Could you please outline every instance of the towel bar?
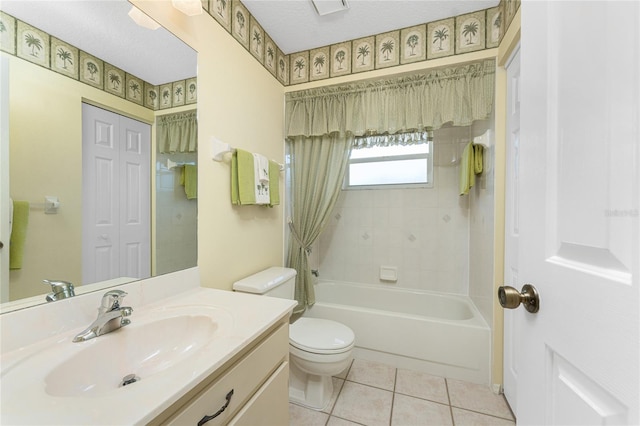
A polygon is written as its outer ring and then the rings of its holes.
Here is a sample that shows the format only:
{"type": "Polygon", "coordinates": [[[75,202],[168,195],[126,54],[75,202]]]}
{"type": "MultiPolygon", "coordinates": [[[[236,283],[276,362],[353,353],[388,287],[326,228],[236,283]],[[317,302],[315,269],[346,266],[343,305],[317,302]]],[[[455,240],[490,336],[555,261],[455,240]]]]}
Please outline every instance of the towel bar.
{"type": "MultiPolygon", "coordinates": [[[[222,162],[226,153],[232,153],[237,149],[233,147],[229,144],[221,141],[214,137],[211,140],[211,154],[214,161],[222,162]]],[[[284,170],[284,165],[280,163],[277,163],[281,171],[284,170]]]]}

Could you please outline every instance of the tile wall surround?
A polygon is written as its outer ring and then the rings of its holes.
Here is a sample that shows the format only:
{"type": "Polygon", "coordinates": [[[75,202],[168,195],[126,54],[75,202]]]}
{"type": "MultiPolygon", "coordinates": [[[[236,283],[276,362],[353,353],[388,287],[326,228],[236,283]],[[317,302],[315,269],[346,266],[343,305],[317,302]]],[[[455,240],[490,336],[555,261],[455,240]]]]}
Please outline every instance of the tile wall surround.
{"type": "Polygon", "coordinates": [[[436,130],[434,145],[434,188],[420,188],[359,190],[343,190],[327,227],[315,244],[311,261],[314,268],[319,267],[321,279],[352,282],[469,295],[470,236],[470,205],[469,196],[459,196],[459,160],[464,147],[473,135],[480,135],[489,127],[489,121],[475,123],[473,131],[468,126],[436,130]],[[381,265],[398,267],[398,281],[394,283],[380,280],[379,271],[381,265]]]}
{"type": "Polygon", "coordinates": [[[152,110],[160,110],[197,103],[197,77],[159,85],[153,85],[63,41],[10,15],[0,11],[0,50],[7,53],[94,87],[152,110]]]}
{"type": "Polygon", "coordinates": [[[285,86],[299,84],[378,69],[386,68],[497,47],[520,5],[521,0],[501,0],[498,6],[462,15],[388,32],[299,52],[284,54],[240,0],[202,0],[203,8],[212,17],[264,66],[273,76],[285,86]]]}

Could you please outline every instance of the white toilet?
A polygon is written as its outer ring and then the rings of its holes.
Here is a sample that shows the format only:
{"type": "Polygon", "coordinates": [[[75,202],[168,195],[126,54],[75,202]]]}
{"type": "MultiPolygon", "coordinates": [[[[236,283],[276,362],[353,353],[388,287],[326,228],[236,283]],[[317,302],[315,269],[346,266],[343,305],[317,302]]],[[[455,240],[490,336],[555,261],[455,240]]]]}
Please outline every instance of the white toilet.
{"type": "MultiPolygon", "coordinates": [[[[290,364],[289,397],[290,401],[318,410],[324,409],[329,403],[333,390],[332,376],[344,371],[349,365],[352,359],[352,351],[354,344],[354,333],[349,327],[334,321],[322,319],[301,317],[290,324],[290,364]]],[[[290,299],[294,299],[296,270],[289,268],[271,267],[234,283],[233,287],[235,291],[290,299]]]]}

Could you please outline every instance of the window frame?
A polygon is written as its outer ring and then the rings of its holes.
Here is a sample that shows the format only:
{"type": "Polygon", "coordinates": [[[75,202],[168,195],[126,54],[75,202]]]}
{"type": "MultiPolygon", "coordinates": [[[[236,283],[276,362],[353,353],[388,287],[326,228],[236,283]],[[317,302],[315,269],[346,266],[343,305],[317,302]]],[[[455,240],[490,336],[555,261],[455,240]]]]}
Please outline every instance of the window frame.
{"type": "Polygon", "coordinates": [[[343,190],[360,190],[383,189],[425,188],[433,188],[434,184],[433,165],[434,161],[433,156],[433,141],[430,140],[423,142],[429,145],[427,153],[412,154],[389,156],[384,156],[365,158],[360,158],[352,159],[350,155],[345,173],[343,185],[343,190]],[[350,185],[350,168],[351,164],[374,163],[383,163],[388,161],[409,160],[414,160],[417,159],[426,159],[425,165],[427,169],[427,182],[387,184],[359,185],[350,185]]]}

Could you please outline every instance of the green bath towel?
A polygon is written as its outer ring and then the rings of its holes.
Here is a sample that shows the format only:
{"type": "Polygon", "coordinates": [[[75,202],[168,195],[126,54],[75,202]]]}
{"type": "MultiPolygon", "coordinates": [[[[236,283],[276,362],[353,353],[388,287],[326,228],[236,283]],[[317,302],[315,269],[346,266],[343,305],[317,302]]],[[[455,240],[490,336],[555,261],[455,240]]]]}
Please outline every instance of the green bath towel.
{"type": "Polygon", "coordinates": [[[187,164],[181,169],[180,183],[184,186],[187,199],[197,199],[197,166],[187,164]]]}
{"type": "Polygon", "coordinates": [[[280,204],[279,189],[280,168],[279,164],[273,161],[269,161],[269,184],[270,198],[270,202],[269,206],[272,207],[280,204]]]}
{"type": "Polygon", "coordinates": [[[468,194],[470,188],[475,185],[474,156],[474,151],[472,142],[469,142],[465,147],[463,153],[459,167],[460,167],[460,181],[459,183],[460,195],[464,195],[468,194]]]}
{"type": "Polygon", "coordinates": [[[26,239],[26,234],[29,216],[29,203],[25,201],[14,201],[13,206],[12,229],[10,239],[10,269],[22,269],[24,248],[26,239]]]}
{"type": "Polygon", "coordinates": [[[255,183],[254,170],[254,159],[252,153],[238,149],[232,156],[231,165],[231,202],[235,205],[241,205],[256,204],[254,185],[255,183]]]}
{"type": "Polygon", "coordinates": [[[482,145],[478,145],[474,144],[473,147],[473,153],[474,157],[473,161],[474,165],[474,173],[477,174],[481,174],[483,171],[483,153],[484,149],[482,145]]]}

